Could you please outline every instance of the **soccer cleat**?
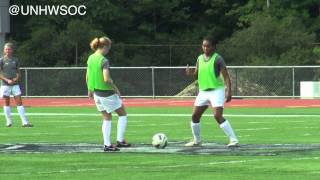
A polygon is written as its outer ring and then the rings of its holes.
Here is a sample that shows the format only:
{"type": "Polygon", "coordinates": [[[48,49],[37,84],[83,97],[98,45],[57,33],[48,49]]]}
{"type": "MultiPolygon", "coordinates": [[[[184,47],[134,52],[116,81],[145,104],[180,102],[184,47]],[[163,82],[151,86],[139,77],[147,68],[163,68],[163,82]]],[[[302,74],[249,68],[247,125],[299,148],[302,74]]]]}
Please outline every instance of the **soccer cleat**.
{"type": "Polygon", "coordinates": [[[30,128],[34,126],[31,124],[23,124],[22,127],[30,128]]]}
{"type": "Polygon", "coordinates": [[[131,144],[127,143],[125,140],[121,142],[119,141],[117,141],[117,145],[116,146],[120,148],[121,147],[131,147],[131,144]]]}
{"type": "Polygon", "coordinates": [[[201,146],[201,142],[198,142],[192,141],[190,142],[186,144],[185,143],[185,147],[200,147],[201,146]]]}
{"type": "Polygon", "coordinates": [[[232,140],[232,142],[231,140],[227,146],[231,148],[232,147],[239,147],[239,141],[237,140],[232,140]]]}
{"type": "Polygon", "coordinates": [[[120,149],[113,145],[107,146],[105,144],[104,149],[104,151],[107,152],[113,152],[120,151],[120,149]]]}
{"type": "Polygon", "coordinates": [[[6,127],[12,127],[12,124],[7,124],[6,127]]]}

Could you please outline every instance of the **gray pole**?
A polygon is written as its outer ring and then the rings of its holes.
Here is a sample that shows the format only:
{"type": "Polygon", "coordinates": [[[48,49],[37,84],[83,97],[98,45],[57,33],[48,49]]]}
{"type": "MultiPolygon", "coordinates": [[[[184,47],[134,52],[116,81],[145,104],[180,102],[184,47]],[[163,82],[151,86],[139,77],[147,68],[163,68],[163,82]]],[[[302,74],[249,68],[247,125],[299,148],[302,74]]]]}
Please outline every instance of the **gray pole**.
{"type": "Polygon", "coordinates": [[[295,69],[296,68],[292,67],[292,95],[293,99],[295,95],[295,69]]]}
{"type": "Polygon", "coordinates": [[[267,8],[271,7],[270,6],[270,0],[267,0],[267,8]]]}
{"type": "Polygon", "coordinates": [[[25,71],[25,96],[28,96],[28,69],[24,69],[25,71]]]}
{"type": "Polygon", "coordinates": [[[0,57],[2,57],[3,53],[2,49],[3,49],[5,42],[5,33],[0,33],[0,57]]]}
{"type": "Polygon", "coordinates": [[[154,71],[154,67],[151,67],[151,71],[152,75],[151,73],[152,81],[152,97],[155,98],[155,78],[154,71]]]}
{"type": "Polygon", "coordinates": [[[4,46],[6,34],[10,32],[10,18],[8,10],[9,8],[9,0],[1,0],[0,3],[0,54],[2,57],[2,47],[4,46]]]}

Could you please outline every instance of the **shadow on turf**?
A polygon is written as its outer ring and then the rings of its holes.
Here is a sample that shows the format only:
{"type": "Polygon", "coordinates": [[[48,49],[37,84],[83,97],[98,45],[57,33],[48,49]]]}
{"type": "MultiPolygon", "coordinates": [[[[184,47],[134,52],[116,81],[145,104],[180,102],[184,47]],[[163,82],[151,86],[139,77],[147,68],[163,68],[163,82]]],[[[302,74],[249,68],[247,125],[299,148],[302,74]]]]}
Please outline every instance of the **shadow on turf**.
{"type": "MultiPolygon", "coordinates": [[[[282,154],[295,153],[310,153],[316,151],[320,151],[320,144],[244,144],[239,147],[233,148],[229,148],[225,145],[212,143],[205,143],[200,147],[184,147],[184,142],[170,142],[168,146],[164,149],[157,149],[153,147],[149,144],[135,144],[129,148],[122,148],[120,152],[129,153],[157,153],[180,154],[197,154],[220,155],[248,155],[273,156],[282,154]]],[[[93,144],[42,144],[0,144],[0,153],[92,153],[103,152],[103,149],[101,145],[93,144]]]]}

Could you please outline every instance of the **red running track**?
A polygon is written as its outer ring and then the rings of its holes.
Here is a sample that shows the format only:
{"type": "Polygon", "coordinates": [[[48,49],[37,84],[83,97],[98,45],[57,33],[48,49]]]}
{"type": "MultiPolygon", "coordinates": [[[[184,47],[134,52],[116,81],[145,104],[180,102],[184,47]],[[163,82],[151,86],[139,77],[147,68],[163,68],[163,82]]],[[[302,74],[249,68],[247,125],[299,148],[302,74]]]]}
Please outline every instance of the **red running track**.
{"type": "MultiPolygon", "coordinates": [[[[314,99],[235,99],[230,102],[226,104],[226,107],[247,107],[251,108],[255,107],[260,108],[270,108],[285,107],[289,108],[306,107],[320,107],[320,100],[314,99]]],[[[25,106],[40,107],[65,107],[80,106],[82,107],[95,106],[93,99],[83,98],[24,98],[23,101],[25,106]]],[[[194,99],[156,99],[138,98],[140,99],[134,98],[123,99],[125,106],[134,107],[180,107],[193,106],[194,99]]]]}

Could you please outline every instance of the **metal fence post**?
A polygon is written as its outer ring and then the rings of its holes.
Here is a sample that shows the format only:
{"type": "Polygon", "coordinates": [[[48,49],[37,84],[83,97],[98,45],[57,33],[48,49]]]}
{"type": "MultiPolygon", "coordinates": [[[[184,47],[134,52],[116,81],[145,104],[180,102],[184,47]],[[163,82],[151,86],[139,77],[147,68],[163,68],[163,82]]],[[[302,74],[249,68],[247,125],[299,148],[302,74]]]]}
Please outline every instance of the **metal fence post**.
{"type": "Polygon", "coordinates": [[[152,77],[152,97],[155,98],[155,80],[154,71],[154,67],[151,67],[152,77]]]}
{"type": "Polygon", "coordinates": [[[238,70],[236,67],[235,72],[235,77],[236,75],[235,80],[235,95],[238,96],[238,70]]]}
{"type": "Polygon", "coordinates": [[[295,96],[295,67],[292,67],[292,94],[293,98],[292,96],[293,99],[295,96]]]}
{"type": "Polygon", "coordinates": [[[173,46],[169,45],[169,62],[170,68],[172,65],[172,47],[173,46]]]}
{"type": "Polygon", "coordinates": [[[25,69],[25,96],[28,96],[28,75],[27,71],[29,70],[25,69]]]}

